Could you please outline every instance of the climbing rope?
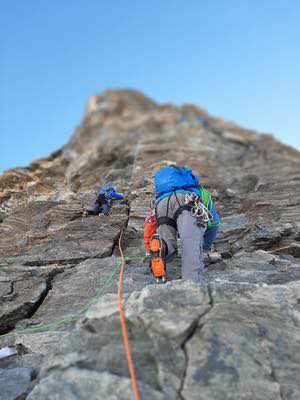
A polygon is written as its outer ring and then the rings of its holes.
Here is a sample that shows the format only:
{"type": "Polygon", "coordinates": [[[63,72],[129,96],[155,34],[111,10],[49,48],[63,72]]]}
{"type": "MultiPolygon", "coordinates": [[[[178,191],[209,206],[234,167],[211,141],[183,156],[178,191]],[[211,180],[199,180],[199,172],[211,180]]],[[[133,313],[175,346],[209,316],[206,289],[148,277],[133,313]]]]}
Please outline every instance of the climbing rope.
{"type": "MultiPolygon", "coordinates": [[[[119,240],[119,249],[121,256],[121,267],[119,275],[118,288],[118,302],[120,317],[123,340],[124,348],[127,359],[133,391],[134,396],[134,400],[140,400],[137,382],[135,374],[135,370],[130,343],[129,341],[123,302],[123,278],[125,266],[125,262],[128,260],[143,260],[139,257],[125,258],[123,252],[121,243],[123,232],[122,230],[119,240]]],[[[23,329],[17,329],[12,332],[0,335],[0,337],[13,336],[19,334],[33,333],[46,331],[54,327],[62,325],[69,322],[78,320],[83,313],[86,312],[90,305],[94,303],[96,299],[100,297],[103,293],[105,288],[112,283],[116,271],[113,267],[113,272],[105,282],[103,286],[96,291],[96,295],[90,299],[90,301],[80,311],[77,315],[68,315],[63,319],[54,321],[48,324],[40,325],[23,329]]],[[[113,257],[114,263],[115,265],[115,257],[113,257]]]]}
{"type": "Polygon", "coordinates": [[[122,230],[119,240],[119,248],[122,262],[119,276],[118,289],[118,302],[120,317],[122,332],[124,348],[127,359],[131,379],[132,389],[133,387],[134,400],[140,400],[138,389],[135,373],[135,370],[130,343],[129,341],[125,315],[124,311],[122,291],[123,285],[123,278],[125,266],[125,260],[121,244],[123,232],[122,230]]]}
{"type": "Polygon", "coordinates": [[[115,261],[115,257],[113,257],[113,271],[101,287],[97,288],[95,295],[91,298],[89,300],[83,308],[76,314],[66,315],[63,319],[55,320],[46,324],[40,324],[36,326],[24,328],[14,329],[14,331],[5,334],[1,334],[0,337],[15,336],[19,334],[26,334],[42,332],[48,331],[52,328],[55,328],[70,322],[76,321],[86,312],[90,305],[94,304],[101,295],[103,295],[105,289],[111,287],[114,281],[114,277],[116,273],[115,266],[116,262],[115,261]]]}
{"type": "MultiPolygon", "coordinates": [[[[118,301],[120,316],[124,348],[126,354],[131,380],[134,396],[134,400],[140,400],[137,383],[135,375],[135,370],[131,352],[127,329],[122,296],[123,278],[126,261],[138,261],[144,259],[141,257],[124,257],[124,256],[121,244],[122,236],[123,232],[122,232],[119,239],[119,248],[121,256],[121,267],[119,275],[118,292],[118,301]]],[[[0,337],[14,336],[20,334],[27,334],[47,331],[51,329],[73,321],[77,321],[88,308],[104,293],[104,289],[111,286],[114,280],[114,277],[117,269],[113,268],[113,272],[104,283],[103,286],[97,289],[96,293],[76,315],[67,315],[62,319],[53,321],[47,324],[43,324],[33,327],[16,329],[12,332],[0,335],[0,337]]],[[[115,257],[112,258],[115,265],[115,257]]]]}
{"type": "MultiPolygon", "coordinates": [[[[84,307],[76,314],[67,315],[61,319],[52,321],[46,324],[41,324],[31,327],[14,329],[13,331],[4,334],[0,334],[0,338],[4,337],[15,336],[19,334],[26,334],[42,332],[50,331],[50,329],[58,327],[68,323],[73,322],[79,320],[82,315],[87,311],[89,307],[97,301],[97,299],[103,295],[106,288],[109,288],[113,285],[115,276],[117,271],[118,265],[115,260],[115,257],[113,257],[113,270],[111,274],[104,283],[101,287],[97,288],[94,296],[90,298],[84,307]]],[[[125,261],[143,261],[145,257],[125,257],[125,261]]]]}

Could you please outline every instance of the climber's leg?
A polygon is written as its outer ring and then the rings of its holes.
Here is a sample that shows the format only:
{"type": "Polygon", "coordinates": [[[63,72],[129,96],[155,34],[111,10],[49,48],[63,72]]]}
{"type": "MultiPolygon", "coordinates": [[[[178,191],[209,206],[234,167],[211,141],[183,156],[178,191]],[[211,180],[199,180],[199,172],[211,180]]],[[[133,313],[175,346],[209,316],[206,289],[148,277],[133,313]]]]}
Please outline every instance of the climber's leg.
{"type": "Polygon", "coordinates": [[[165,257],[165,261],[171,261],[174,256],[176,255],[177,251],[177,231],[172,226],[165,224],[158,226],[158,234],[160,238],[164,243],[166,247],[164,257],[165,257]]]}
{"type": "Polygon", "coordinates": [[[178,231],[181,241],[182,272],[183,279],[193,280],[203,286],[206,282],[204,275],[203,248],[203,237],[206,229],[198,226],[196,218],[191,215],[189,211],[184,211],[178,216],[177,223],[178,231]]]}
{"type": "Polygon", "coordinates": [[[96,202],[95,201],[94,205],[86,210],[86,214],[89,215],[99,215],[101,213],[101,209],[100,205],[96,202]]]}

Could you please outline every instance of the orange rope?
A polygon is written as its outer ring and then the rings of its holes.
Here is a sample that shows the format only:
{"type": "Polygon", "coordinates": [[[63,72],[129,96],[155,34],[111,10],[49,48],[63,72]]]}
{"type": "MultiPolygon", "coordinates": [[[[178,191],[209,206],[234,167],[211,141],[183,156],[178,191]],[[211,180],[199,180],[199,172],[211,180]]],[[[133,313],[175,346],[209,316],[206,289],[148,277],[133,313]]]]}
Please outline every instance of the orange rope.
{"type": "Polygon", "coordinates": [[[121,324],[123,339],[124,348],[126,355],[129,369],[134,396],[134,400],[140,400],[136,378],[135,373],[135,369],[134,364],[131,353],[131,349],[128,337],[128,333],[127,330],[123,304],[122,299],[123,277],[125,265],[125,260],[122,249],[121,243],[123,232],[122,230],[119,240],[119,248],[121,255],[122,263],[119,277],[118,290],[118,301],[119,309],[121,324]]]}

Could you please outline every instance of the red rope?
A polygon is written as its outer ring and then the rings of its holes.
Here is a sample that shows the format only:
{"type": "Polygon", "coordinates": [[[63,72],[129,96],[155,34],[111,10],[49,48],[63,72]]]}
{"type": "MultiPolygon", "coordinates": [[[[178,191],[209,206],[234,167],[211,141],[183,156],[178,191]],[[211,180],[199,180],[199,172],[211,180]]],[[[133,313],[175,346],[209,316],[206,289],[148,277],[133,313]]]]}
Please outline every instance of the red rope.
{"type": "Polygon", "coordinates": [[[129,341],[123,303],[122,299],[123,277],[125,265],[125,260],[124,255],[122,249],[121,243],[123,232],[122,230],[119,240],[119,248],[121,256],[122,263],[120,272],[119,276],[118,289],[118,302],[120,317],[122,332],[124,348],[127,359],[131,380],[132,388],[133,388],[134,400],[140,400],[136,378],[135,374],[135,370],[134,363],[132,357],[131,347],[129,341]]]}

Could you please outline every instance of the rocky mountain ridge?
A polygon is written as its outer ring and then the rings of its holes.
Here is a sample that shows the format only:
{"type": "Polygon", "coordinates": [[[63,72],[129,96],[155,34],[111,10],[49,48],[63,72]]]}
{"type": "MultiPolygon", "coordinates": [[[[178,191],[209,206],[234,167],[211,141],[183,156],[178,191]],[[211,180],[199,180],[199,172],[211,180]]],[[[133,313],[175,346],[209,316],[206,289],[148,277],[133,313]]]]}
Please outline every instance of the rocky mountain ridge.
{"type": "Polygon", "coordinates": [[[136,91],[108,91],[89,99],[84,119],[65,146],[45,159],[35,161],[27,168],[18,168],[5,172],[0,179],[0,347],[15,346],[19,354],[0,360],[0,379],[4,399],[129,399],[131,394],[129,374],[123,349],[116,303],[117,276],[120,264],[117,242],[122,230],[124,251],[127,259],[124,290],[129,331],[142,399],[298,399],[300,393],[299,376],[300,320],[300,159],[299,152],[275,141],[272,137],[244,129],[214,117],[192,105],[179,106],[159,105],[136,91]],[[180,279],[180,256],[168,267],[169,281],[166,285],[155,285],[143,263],[143,222],[152,194],[152,174],[163,165],[175,162],[179,165],[188,165],[202,177],[202,183],[213,192],[222,216],[221,232],[215,247],[219,255],[206,260],[206,272],[209,284],[206,292],[180,279]],[[114,205],[109,216],[82,218],[81,209],[92,202],[96,188],[109,181],[126,194],[126,201],[114,205]]]}

